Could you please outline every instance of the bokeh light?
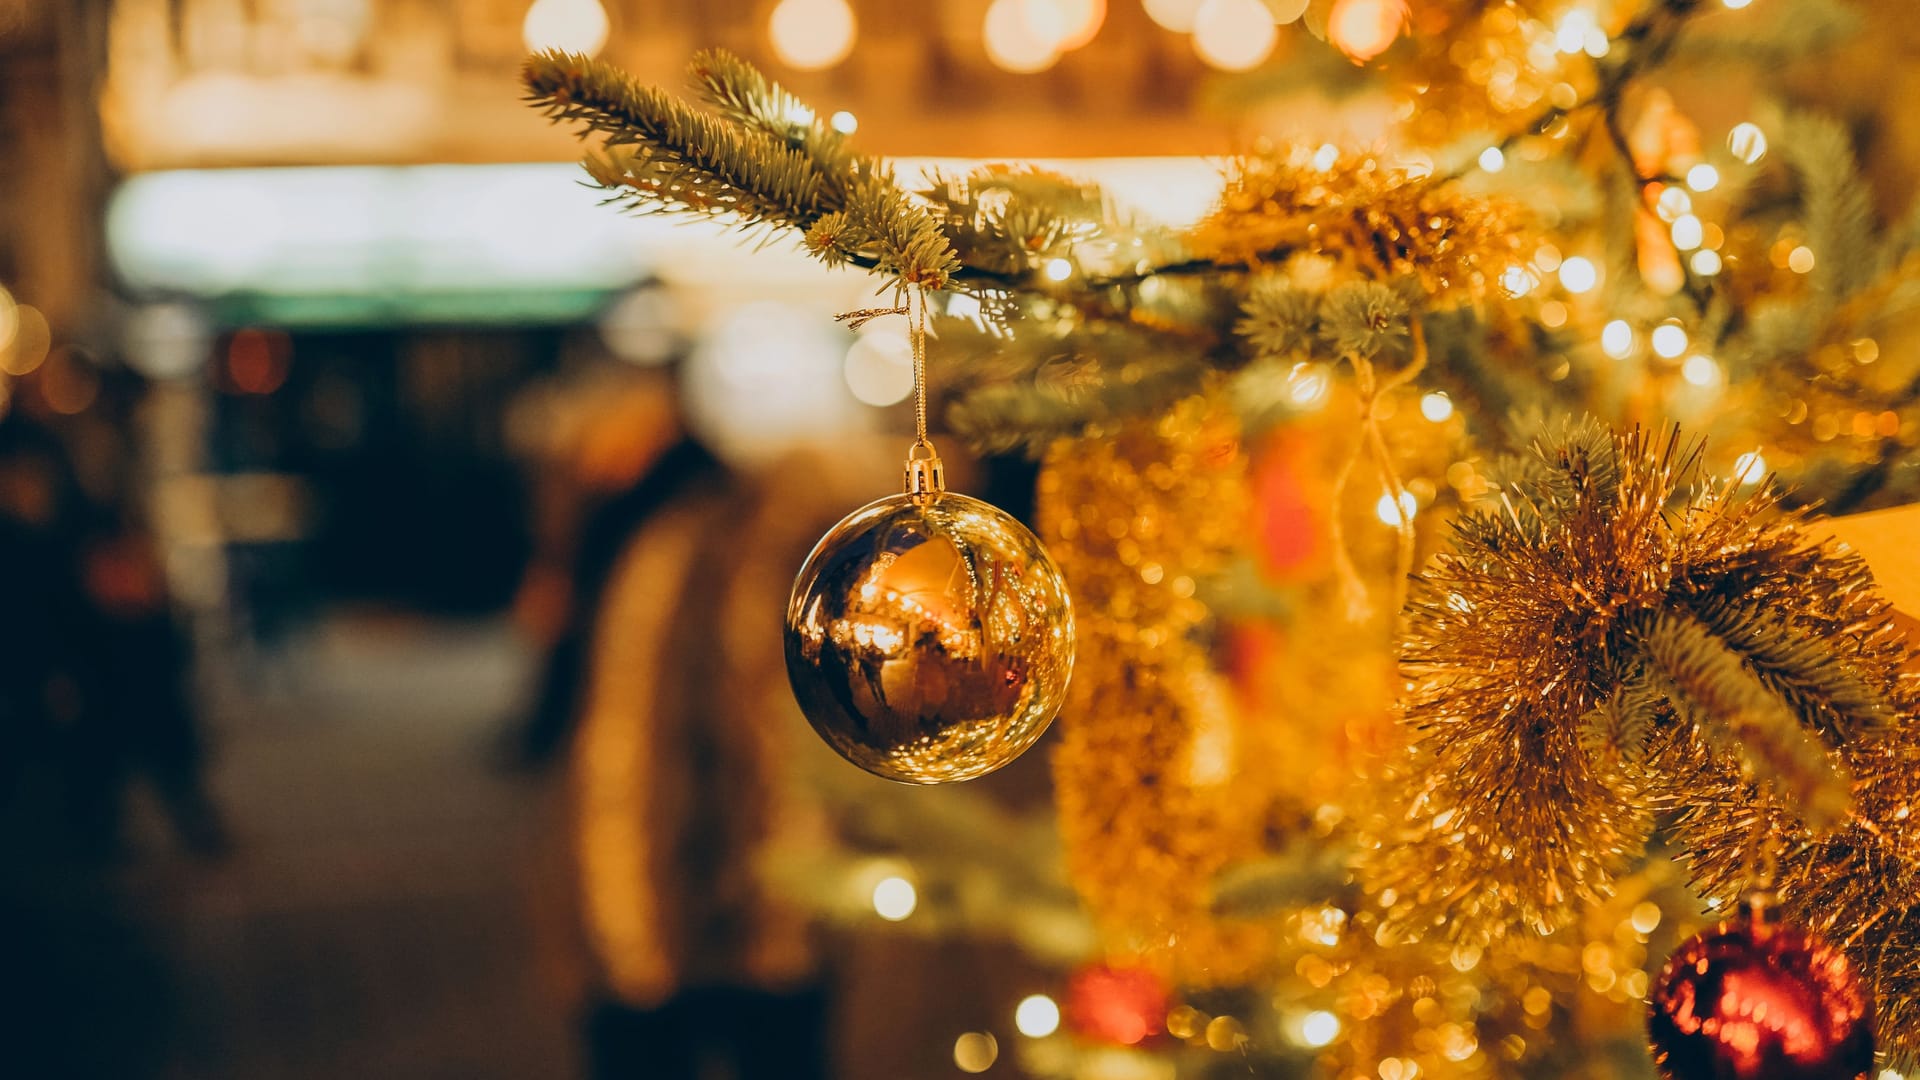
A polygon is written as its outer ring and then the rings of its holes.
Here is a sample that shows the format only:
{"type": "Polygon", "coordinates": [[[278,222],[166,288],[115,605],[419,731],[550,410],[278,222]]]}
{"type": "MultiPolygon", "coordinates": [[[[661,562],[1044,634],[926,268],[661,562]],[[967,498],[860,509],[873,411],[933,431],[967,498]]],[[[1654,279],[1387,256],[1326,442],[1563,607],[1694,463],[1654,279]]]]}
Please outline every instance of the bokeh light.
{"type": "Polygon", "coordinates": [[[523,41],[529,50],[561,49],[590,56],[598,53],[606,44],[611,29],[608,14],[599,0],[534,0],[525,15],[522,25],[523,41]]]}
{"type": "Polygon", "coordinates": [[[1689,337],[1685,329],[1678,324],[1669,322],[1654,328],[1650,336],[1650,344],[1656,355],[1666,359],[1676,359],[1685,352],[1689,342],[1689,337]]]}
{"type": "Polygon", "coordinates": [[[1107,0],[1020,0],[1020,13],[1029,33],[1035,38],[1046,43],[1057,52],[1071,51],[1089,44],[1099,32],[1107,14],[1107,0]]]}
{"type": "Polygon", "coordinates": [[[909,917],[917,907],[917,893],[912,883],[900,876],[889,876],[876,883],[872,893],[872,904],[877,915],[889,921],[902,921],[909,917]]]}
{"type": "Polygon", "coordinates": [[[1271,55],[1278,38],[1278,31],[1271,14],[1260,0],[1205,0],[1195,15],[1192,40],[1195,51],[1209,65],[1226,71],[1244,71],[1256,67],[1271,55]]]}
{"type": "Polygon", "coordinates": [[[1407,17],[1406,0],[1336,0],[1328,16],[1328,37],[1333,44],[1356,62],[1365,62],[1387,50],[1402,31],[1407,17]]]}
{"type": "Polygon", "coordinates": [[[1768,141],[1762,129],[1750,122],[1742,122],[1732,128],[1728,137],[1728,147],[1731,154],[1737,159],[1746,164],[1755,164],[1764,157],[1768,149],[1768,141]]]}
{"type": "Polygon", "coordinates": [[[1020,1000],[1015,1011],[1015,1025],[1021,1034],[1034,1038],[1041,1038],[1052,1034],[1059,1029],[1061,1015],[1057,1003],[1045,994],[1035,994],[1020,1000]]]}
{"type": "Polygon", "coordinates": [[[846,0],[782,0],[772,11],[769,23],[769,36],[775,54],[783,64],[801,70],[817,70],[833,67],[846,59],[853,49],[857,36],[857,24],[854,12],[846,0]]]}
{"type": "Polygon", "coordinates": [[[1059,58],[1059,51],[1053,44],[1033,34],[1023,16],[1021,0],[995,0],[987,9],[983,29],[983,44],[989,60],[996,66],[1011,73],[1022,74],[1038,73],[1052,66],[1059,58]]]}
{"type": "Polygon", "coordinates": [[[982,1032],[966,1032],[955,1041],[953,1055],[955,1065],[965,1073],[981,1073],[991,1068],[997,1059],[999,1051],[997,1041],[991,1034],[982,1032]]]}
{"type": "Polygon", "coordinates": [[[1149,17],[1165,29],[1180,33],[1188,33],[1193,30],[1195,18],[1203,0],[1144,0],[1143,6],[1149,17]]]}

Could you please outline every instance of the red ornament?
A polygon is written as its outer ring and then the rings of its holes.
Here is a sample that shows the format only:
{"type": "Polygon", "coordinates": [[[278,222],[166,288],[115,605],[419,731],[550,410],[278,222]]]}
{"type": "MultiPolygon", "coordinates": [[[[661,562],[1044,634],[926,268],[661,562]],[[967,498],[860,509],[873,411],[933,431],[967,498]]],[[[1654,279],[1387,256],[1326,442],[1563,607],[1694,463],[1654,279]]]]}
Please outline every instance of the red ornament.
{"type": "Polygon", "coordinates": [[[1724,923],[1683,943],[1666,964],[1650,998],[1649,1029],[1656,1063],[1667,1080],[1854,1080],[1868,1075],[1874,1056],[1871,998],[1857,971],[1838,948],[1798,928],[1744,916],[1724,923]]]}
{"type": "Polygon", "coordinates": [[[1084,1036],[1123,1045],[1135,1045],[1162,1032],[1169,1005],[1169,991],[1159,977],[1146,969],[1113,967],[1102,963],[1078,969],[1069,979],[1066,994],[1065,1020],[1071,1029],[1084,1036]]]}

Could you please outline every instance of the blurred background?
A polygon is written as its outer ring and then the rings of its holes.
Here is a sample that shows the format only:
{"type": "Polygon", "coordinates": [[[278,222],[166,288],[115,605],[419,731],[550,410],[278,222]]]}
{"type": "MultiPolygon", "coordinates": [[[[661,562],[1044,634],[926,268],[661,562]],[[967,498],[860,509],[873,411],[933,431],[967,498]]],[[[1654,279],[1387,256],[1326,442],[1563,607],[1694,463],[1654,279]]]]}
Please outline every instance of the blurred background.
{"type": "MultiPolygon", "coordinates": [[[[1331,92],[1346,62],[1303,34],[1252,33],[1231,18],[1193,25],[1198,0],[932,0],[0,0],[0,903],[0,958],[14,987],[0,1016],[7,1076],[134,1078],[785,1076],[907,1077],[1017,1071],[976,1028],[1049,1034],[1060,1018],[1032,956],[1083,954],[1089,939],[1060,880],[1028,881],[1010,946],[910,932],[943,898],[916,894],[913,859],[969,854],[906,840],[914,821],[875,818],[857,851],[799,791],[856,785],[837,805],[887,806],[892,788],[826,761],[793,712],[776,656],[721,645],[737,632],[773,641],[790,573],[827,524],[896,484],[911,379],[904,326],[882,319],[854,335],[830,316],[875,302],[862,276],[821,270],[784,241],[757,248],[715,227],[615,215],[581,182],[576,143],[523,105],[515,72],[528,47],[564,46],[613,58],[647,81],[673,83],[695,49],[723,45],[758,63],[907,170],[1006,158],[1052,159],[1170,224],[1198,219],[1218,188],[1217,160],[1264,138],[1374,139],[1397,117],[1331,92]],[[683,739],[683,758],[653,761],[598,716],[674,711],[752,717],[755,731],[683,739]],[[776,839],[808,905],[728,892],[745,861],[776,839]],[[723,837],[681,878],[633,869],[651,840],[723,837]],[[785,804],[777,839],[740,830],[740,809],[785,804]],[[683,544],[632,545],[643,525],[671,520],[683,544]],[[610,643],[596,617],[615,606],[641,613],[610,643]],[[614,648],[655,659],[606,673],[592,658],[614,648]],[[761,1059],[708,1052],[754,1031],[761,1059]],[[662,804],[663,776],[705,793],[662,804]],[[802,907],[850,915],[811,929],[802,907]]],[[[1874,137],[1865,164],[1890,203],[1910,196],[1920,131],[1903,113],[1914,25],[1886,0],[1875,33],[1805,82],[1874,137]]],[[[916,795],[919,817],[977,825],[976,796],[1013,811],[1046,801],[1044,754],[1033,755],[969,792],[916,795]]],[[[1020,512],[1031,503],[1032,467],[1010,460],[953,461],[958,486],[1020,512]]],[[[1011,850],[1052,839],[991,836],[1011,850]]],[[[1012,897],[944,898],[990,909],[1012,897]]]]}

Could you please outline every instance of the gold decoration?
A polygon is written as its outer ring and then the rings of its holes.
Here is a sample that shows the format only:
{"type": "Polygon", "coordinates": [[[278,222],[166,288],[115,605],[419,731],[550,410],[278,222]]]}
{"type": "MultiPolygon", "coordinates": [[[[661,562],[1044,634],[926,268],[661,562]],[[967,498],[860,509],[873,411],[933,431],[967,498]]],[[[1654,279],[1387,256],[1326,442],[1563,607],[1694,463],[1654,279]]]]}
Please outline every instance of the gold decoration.
{"type": "Polygon", "coordinates": [[[1040,478],[1039,522],[1079,601],[1080,671],[1053,764],[1069,873],[1113,951],[1133,954],[1182,983],[1228,983],[1271,965],[1271,932],[1261,925],[1220,922],[1209,914],[1214,878],[1226,866],[1261,853],[1268,822],[1262,806],[1272,800],[1252,747],[1236,744],[1243,734],[1226,681],[1213,667],[1202,635],[1212,616],[1196,594],[1200,583],[1221,571],[1242,543],[1247,521],[1245,473],[1237,423],[1216,400],[1193,397],[1163,417],[1055,445],[1040,478]]]}
{"type": "Polygon", "coordinates": [[[972,779],[1006,765],[1038,740],[1065,700],[1074,654],[1074,615],[1061,575],[1031,531],[991,505],[955,492],[883,497],[848,516],[822,539],[799,574],[787,615],[787,666],[796,696],[816,732],[849,761],[890,780],[926,784],[972,779]]]}
{"type": "Polygon", "coordinates": [[[1414,602],[1402,665],[1414,683],[1404,710],[1420,741],[1408,768],[1398,827],[1367,854],[1368,882],[1400,930],[1484,942],[1515,921],[1546,928],[1568,924],[1583,905],[1603,901],[1663,809],[1682,809],[1674,837],[1702,890],[1725,906],[1771,878],[1786,917],[1845,947],[1884,1006],[1883,1039],[1899,1055],[1920,1049],[1914,993],[1920,986],[1920,837],[1906,823],[1920,789],[1920,687],[1900,671],[1913,657],[1860,558],[1819,540],[1800,517],[1778,511],[1778,495],[1701,482],[1698,449],[1678,439],[1577,428],[1541,441],[1496,508],[1460,518],[1454,548],[1427,573],[1414,602]]]}
{"type": "Polygon", "coordinates": [[[1377,281],[1411,276],[1433,298],[1480,296],[1515,259],[1523,216],[1516,205],[1467,193],[1455,182],[1387,164],[1375,157],[1349,155],[1318,161],[1297,153],[1246,158],[1233,164],[1216,211],[1196,227],[1190,239],[1196,253],[1219,262],[1252,266],[1302,254],[1324,255],[1349,272],[1377,281]]]}
{"type": "MultiPolygon", "coordinates": [[[[881,777],[916,784],[969,780],[1000,768],[1032,746],[1064,704],[1075,652],[1073,609],[1060,572],[1034,534],[1003,510],[945,489],[944,468],[927,435],[925,293],[906,298],[919,304],[910,327],[917,436],[905,464],[905,493],[871,502],[833,527],[812,551],[794,584],[786,619],[786,668],[803,713],[822,738],[850,761],[881,777]]],[[[887,314],[914,314],[913,302],[898,309],[865,309],[841,317],[856,324],[887,314]]]]}

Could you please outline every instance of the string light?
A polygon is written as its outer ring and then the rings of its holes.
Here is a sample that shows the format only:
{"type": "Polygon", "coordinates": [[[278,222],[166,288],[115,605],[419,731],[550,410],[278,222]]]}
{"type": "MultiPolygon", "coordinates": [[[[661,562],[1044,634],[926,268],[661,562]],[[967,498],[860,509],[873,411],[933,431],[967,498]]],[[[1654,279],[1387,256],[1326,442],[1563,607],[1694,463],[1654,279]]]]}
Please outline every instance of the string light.
{"type": "Polygon", "coordinates": [[[1324,402],[1328,395],[1331,385],[1331,372],[1327,365],[1320,363],[1299,363],[1289,373],[1287,384],[1287,395],[1292,404],[1301,409],[1315,408],[1324,402]]]}
{"type": "Polygon", "coordinates": [[[1045,42],[1057,52],[1071,51],[1090,43],[1100,30],[1107,13],[1107,0],[1020,0],[1020,13],[1029,33],[1037,39],[1045,42]]]}
{"type": "Polygon", "coordinates": [[[1592,12],[1582,8],[1576,8],[1567,12],[1561,19],[1556,29],[1555,42],[1560,53],[1572,55],[1584,51],[1588,32],[1596,27],[1592,12]]]}
{"type": "Polygon", "coordinates": [[[1337,1016],[1328,1011],[1315,1011],[1307,1014],[1303,1019],[1300,1026],[1301,1041],[1308,1046],[1317,1048],[1329,1045],[1340,1035],[1341,1023],[1337,1016]]]}
{"type": "Polygon", "coordinates": [[[1704,236],[1703,224],[1697,216],[1690,214],[1684,214],[1673,221],[1671,228],[1671,238],[1676,248],[1682,251],[1689,251],[1701,246],[1704,236]]]}
{"type": "Polygon", "coordinates": [[[1719,366],[1709,357],[1702,354],[1695,354],[1688,357],[1682,367],[1682,377],[1686,382],[1699,387],[1710,387],[1718,382],[1721,374],[1719,366]]]}
{"type": "Polygon", "coordinates": [[[1728,134],[1728,146],[1730,153],[1737,159],[1746,164],[1755,164],[1764,157],[1768,149],[1768,141],[1762,129],[1750,122],[1743,122],[1734,126],[1728,134]]]}
{"type": "Polygon", "coordinates": [[[1053,1034],[1060,1025],[1061,1015],[1057,1004],[1049,997],[1043,994],[1035,994],[1020,1000],[1015,1011],[1015,1024],[1020,1033],[1031,1038],[1041,1038],[1053,1034]]]}
{"type": "Polygon", "coordinates": [[[1330,171],[1338,161],[1339,155],[1338,147],[1331,143],[1321,145],[1314,153],[1311,160],[1314,168],[1320,171],[1330,171]]]}
{"type": "Polygon", "coordinates": [[[979,1032],[966,1032],[955,1041],[953,1055],[956,1066],[966,1073],[982,1073],[992,1067],[998,1056],[997,1040],[989,1033],[979,1032]]]}
{"type": "Polygon", "coordinates": [[[1712,164],[1700,163],[1689,169],[1686,175],[1686,185],[1696,192],[1710,191],[1718,185],[1720,178],[1718,170],[1712,164]]]}
{"type": "Polygon", "coordinates": [[[1355,62],[1365,62],[1385,51],[1400,34],[1407,16],[1405,0],[1336,0],[1328,16],[1328,39],[1355,62]]]}
{"type": "Polygon", "coordinates": [[[1481,169],[1489,173],[1498,173],[1504,169],[1506,162],[1504,153],[1498,146],[1489,146],[1478,156],[1478,164],[1481,169]]]}
{"type": "Polygon", "coordinates": [[[1195,14],[1192,43],[1197,54],[1209,65],[1226,71],[1244,71],[1256,67],[1271,55],[1278,37],[1278,31],[1271,14],[1260,0],[1205,0],[1195,14]]]}
{"type": "Polygon", "coordinates": [[[857,131],[858,121],[854,114],[845,110],[834,112],[829,121],[832,130],[844,135],[850,135],[857,131]]]}
{"type": "Polygon", "coordinates": [[[1426,394],[1421,400],[1420,407],[1423,416],[1430,421],[1438,423],[1446,420],[1453,414],[1454,408],[1449,396],[1445,392],[1436,391],[1426,394]]]}
{"type": "Polygon", "coordinates": [[[917,907],[917,894],[913,884],[900,876],[888,876],[875,884],[872,895],[872,903],[876,913],[883,919],[896,922],[901,921],[909,917],[917,907]]]}
{"type": "Polygon", "coordinates": [[[1676,323],[1669,322],[1654,328],[1650,336],[1650,343],[1653,350],[1657,355],[1665,359],[1676,359],[1684,353],[1689,343],[1689,338],[1685,329],[1676,323]]]}
{"type": "Polygon", "coordinates": [[[1662,220],[1671,223],[1681,216],[1692,212],[1691,197],[1685,189],[1670,185],[1662,191],[1656,203],[1656,212],[1662,220]]]}
{"type": "Polygon", "coordinates": [[[1753,0],[1722,0],[1723,6],[1729,9],[1738,10],[1748,6],[1753,0]]]}
{"type": "Polygon", "coordinates": [[[1073,273],[1073,264],[1065,258],[1054,258],[1047,261],[1043,267],[1043,272],[1048,279],[1055,282],[1065,282],[1073,273]]]}
{"type": "Polygon", "coordinates": [[[1021,0],[995,0],[987,9],[983,29],[983,45],[990,61],[1005,71],[1018,74],[1036,73],[1053,66],[1060,53],[1052,44],[1032,34],[1022,14],[1021,0]]]}
{"type": "Polygon", "coordinates": [[[1383,494],[1376,505],[1376,515],[1382,523],[1391,526],[1397,526],[1401,523],[1403,510],[1406,518],[1410,519],[1417,513],[1418,505],[1416,498],[1411,492],[1402,491],[1397,504],[1391,492],[1383,494]]]}
{"type": "Polygon", "coordinates": [[[1501,288],[1511,297],[1518,298],[1527,295],[1536,283],[1533,273],[1523,266],[1510,266],[1502,275],[1500,279],[1501,288]]]}
{"type": "Polygon", "coordinates": [[[1582,256],[1575,256],[1565,260],[1559,268],[1559,275],[1562,286],[1572,293],[1577,294],[1586,293],[1597,286],[1599,279],[1598,267],[1590,260],[1582,256]]]}
{"type": "Polygon", "coordinates": [[[1716,252],[1710,249],[1703,248],[1693,254],[1690,260],[1690,266],[1693,272],[1701,276],[1713,276],[1721,272],[1723,264],[1721,256],[1716,252]]]}
{"type": "Polygon", "coordinates": [[[1196,14],[1203,0],[1144,0],[1144,9],[1150,18],[1164,28],[1179,33],[1190,33],[1194,27],[1196,14]]]}
{"type": "Polygon", "coordinates": [[[818,70],[832,67],[846,59],[853,49],[857,33],[855,13],[845,0],[781,0],[770,16],[769,33],[774,52],[783,64],[802,70],[818,70]]]}
{"type": "Polygon", "coordinates": [[[1742,484],[1749,485],[1757,484],[1767,475],[1768,465],[1763,455],[1758,450],[1741,454],[1736,460],[1734,467],[1734,475],[1742,484]]]}
{"type": "Polygon", "coordinates": [[[1815,255],[1811,248],[1801,244],[1792,249],[1788,256],[1787,265],[1792,272],[1799,274],[1806,274],[1812,271],[1816,264],[1815,255]]]}
{"type": "Polygon", "coordinates": [[[597,54],[606,44],[610,31],[608,14],[598,0],[536,0],[527,10],[522,24],[523,40],[529,51],[559,49],[591,56],[597,54]]]}
{"type": "Polygon", "coordinates": [[[1602,331],[1601,338],[1602,349],[1612,359],[1624,359],[1632,354],[1635,336],[1632,327],[1625,320],[1615,319],[1606,324],[1602,331]]]}
{"type": "Polygon", "coordinates": [[[1276,25],[1284,25],[1294,22],[1303,16],[1310,5],[1310,0],[1265,0],[1265,5],[1268,9],[1276,25]]]}

